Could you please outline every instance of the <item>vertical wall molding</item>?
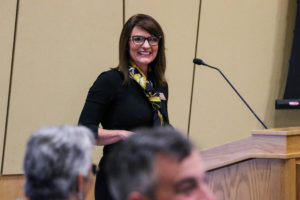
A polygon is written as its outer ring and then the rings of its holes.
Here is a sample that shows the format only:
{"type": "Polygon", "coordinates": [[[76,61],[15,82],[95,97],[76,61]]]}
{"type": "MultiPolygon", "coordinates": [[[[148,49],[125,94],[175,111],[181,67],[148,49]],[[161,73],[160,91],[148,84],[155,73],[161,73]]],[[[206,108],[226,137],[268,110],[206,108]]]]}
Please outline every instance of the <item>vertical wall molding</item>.
{"type": "MultiPolygon", "coordinates": [[[[193,97],[194,84],[195,74],[195,64],[193,65],[192,82],[191,92],[190,101],[189,114],[188,121],[188,125],[187,134],[189,138],[190,129],[191,113],[192,109],[193,97]]],[[[195,51],[194,57],[198,56],[197,55],[198,41],[199,30],[200,24],[200,20],[201,8],[202,0],[199,1],[199,2],[198,19],[196,36],[195,51]]]]}
{"type": "Polygon", "coordinates": [[[126,4],[125,0],[123,0],[123,26],[125,23],[125,2],[126,4]]]}
{"type": "Polygon", "coordinates": [[[5,123],[5,127],[3,141],[3,148],[2,155],[1,168],[0,175],[4,174],[3,173],[4,160],[6,143],[7,131],[9,114],[10,102],[11,93],[12,83],[13,72],[14,62],[15,48],[16,44],[17,28],[18,22],[19,4],[19,0],[17,0],[16,8],[15,21],[14,30],[13,45],[12,49],[11,66],[9,82],[9,86],[7,104],[6,114],[5,123]]]}

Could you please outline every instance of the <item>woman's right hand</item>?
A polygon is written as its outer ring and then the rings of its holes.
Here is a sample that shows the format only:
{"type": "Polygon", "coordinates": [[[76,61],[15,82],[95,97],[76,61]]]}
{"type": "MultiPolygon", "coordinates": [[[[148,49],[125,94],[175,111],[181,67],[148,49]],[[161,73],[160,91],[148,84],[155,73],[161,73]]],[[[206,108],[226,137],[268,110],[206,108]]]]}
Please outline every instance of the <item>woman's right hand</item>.
{"type": "Polygon", "coordinates": [[[120,140],[121,140],[125,139],[134,133],[134,132],[129,131],[125,130],[110,130],[99,128],[98,129],[98,137],[96,141],[96,145],[101,145],[99,146],[111,144],[118,142],[120,140]]]}

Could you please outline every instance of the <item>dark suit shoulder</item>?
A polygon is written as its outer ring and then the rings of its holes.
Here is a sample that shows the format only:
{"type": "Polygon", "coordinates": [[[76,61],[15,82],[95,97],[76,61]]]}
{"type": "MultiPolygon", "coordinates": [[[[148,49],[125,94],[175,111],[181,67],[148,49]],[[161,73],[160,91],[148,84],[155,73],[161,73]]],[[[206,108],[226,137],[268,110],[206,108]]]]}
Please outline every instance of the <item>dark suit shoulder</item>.
{"type": "Polygon", "coordinates": [[[110,70],[102,72],[97,78],[95,82],[108,82],[123,81],[123,77],[121,73],[121,72],[117,71],[119,70],[114,69],[110,69],[110,70]]]}
{"type": "Polygon", "coordinates": [[[122,84],[123,80],[123,76],[118,70],[114,69],[110,69],[110,70],[102,72],[97,78],[93,84],[93,86],[91,87],[98,88],[99,86],[104,87],[102,86],[113,87],[120,86],[122,84]]]}

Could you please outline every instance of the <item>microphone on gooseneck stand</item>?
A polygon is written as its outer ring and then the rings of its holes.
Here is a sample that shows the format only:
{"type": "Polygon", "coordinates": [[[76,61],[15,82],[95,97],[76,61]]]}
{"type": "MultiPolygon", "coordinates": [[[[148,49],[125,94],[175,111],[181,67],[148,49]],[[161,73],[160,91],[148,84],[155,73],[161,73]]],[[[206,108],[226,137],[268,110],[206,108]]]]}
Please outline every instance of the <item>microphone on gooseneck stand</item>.
{"type": "Polygon", "coordinates": [[[199,65],[203,65],[216,70],[220,72],[220,73],[227,82],[240,98],[252,113],[256,118],[262,125],[266,130],[267,128],[267,127],[262,121],[251,108],[248,104],[235,88],[222,72],[221,70],[216,67],[211,66],[205,63],[202,59],[196,58],[194,58],[193,61],[193,63],[199,65]]]}

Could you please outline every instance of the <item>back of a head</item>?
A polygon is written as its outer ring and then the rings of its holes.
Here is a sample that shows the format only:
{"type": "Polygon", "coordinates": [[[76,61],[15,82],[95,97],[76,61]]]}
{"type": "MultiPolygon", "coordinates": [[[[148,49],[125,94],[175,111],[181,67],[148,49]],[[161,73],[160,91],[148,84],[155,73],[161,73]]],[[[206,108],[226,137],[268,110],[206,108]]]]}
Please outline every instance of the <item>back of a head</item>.
{"type": "Polygon", "coordinates": [[[179,162],[189,156],[193,148],[192,144],[180,133],[172,128],[156,128],[152,129],[146,129],[135,131],[135,134],[120,143],[109,155],[108,161],[105,167],[108,177],[110,189],[113,195],[116,200],[125,200],[130,192],[137,191],[151,199],[153,199],[155,185],[157,181],[154,172],[154,157],[158,154],[173,158],[179,162]]]}
{"type": "Polygon", "coordinates": [[[91,165],[91,156],[94,139],[92,133],[86,127],[70,126],[64,125],[66,126],[51,126],[40,129],[33,133],[27,144],[26,152],[24,160],[24,168],[26,180],[24,189],[27,197],[31,200],[44,199],[42,200],[53,199],[67,199],[74,190],[76,186],[78,174],[88,175],[91,165]]]}

